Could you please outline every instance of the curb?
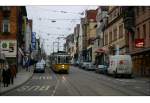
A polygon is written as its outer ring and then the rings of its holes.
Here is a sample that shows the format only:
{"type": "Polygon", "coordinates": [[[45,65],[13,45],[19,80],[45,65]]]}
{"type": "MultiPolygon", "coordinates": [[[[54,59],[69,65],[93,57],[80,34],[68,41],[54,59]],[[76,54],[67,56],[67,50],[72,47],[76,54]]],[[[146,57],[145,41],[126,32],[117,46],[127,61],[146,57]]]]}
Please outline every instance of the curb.
{"type": "Polygon", "coordinates": [[[2,96],[6,93],[11,91],[21,86],[27,82],[31,79],[34,73],[32,73],[32,74],[27,80],[20,84],[8,90],[1,92],[0,91],[0,96],[2,96]]]}

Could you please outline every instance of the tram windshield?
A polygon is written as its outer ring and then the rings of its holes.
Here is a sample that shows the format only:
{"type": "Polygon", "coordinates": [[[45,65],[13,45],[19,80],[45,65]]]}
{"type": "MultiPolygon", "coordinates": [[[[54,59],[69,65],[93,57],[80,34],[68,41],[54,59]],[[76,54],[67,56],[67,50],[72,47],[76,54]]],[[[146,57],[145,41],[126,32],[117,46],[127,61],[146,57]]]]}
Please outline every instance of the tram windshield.
{"type": "Polygon", "coordinates": [[[69,63],[69,56],[57,56],[57,63],[69,63]]]}

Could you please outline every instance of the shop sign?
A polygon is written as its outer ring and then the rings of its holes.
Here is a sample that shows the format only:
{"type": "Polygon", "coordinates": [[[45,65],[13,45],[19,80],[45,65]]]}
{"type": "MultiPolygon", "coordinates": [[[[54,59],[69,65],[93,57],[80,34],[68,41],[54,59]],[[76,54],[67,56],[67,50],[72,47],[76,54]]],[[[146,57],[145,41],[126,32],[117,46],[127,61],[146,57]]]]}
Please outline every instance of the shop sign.
{"type": "Polygon", "coordinates": [[[4,53],[6,57],[16,57],[16,52],[17,44],[16,40],[1,40],[0,43],[0,47],[1,53],[4,53]]]}
{"type": "Polygon", "coordinates": [[[144,39],[135,39],[135,46],[136,48],[140,48],[144,47],[144,39]]]}

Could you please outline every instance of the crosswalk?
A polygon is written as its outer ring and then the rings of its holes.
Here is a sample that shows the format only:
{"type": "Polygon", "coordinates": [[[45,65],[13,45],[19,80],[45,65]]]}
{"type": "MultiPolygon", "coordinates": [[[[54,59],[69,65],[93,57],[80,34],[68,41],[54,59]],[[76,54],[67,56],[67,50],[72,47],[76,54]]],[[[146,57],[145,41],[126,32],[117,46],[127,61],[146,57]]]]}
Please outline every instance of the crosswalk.
{"type": "Polygon", "coordinates": [[[45,85],[39,86],[41,85],[37,85],[33,86],[23,86],[17,89],[16,91],[19,92],[24,92],[37,91],[45,91],[49,90],[51,86],[49,85],[45,85]]]}
{"type": "Polygon", "coordinates": [[[47,80],[45,79],[50,80],[53,78],[50,76],[41,76],[37,77],[34,77],[31,79],[36,80],[47,80]]]}

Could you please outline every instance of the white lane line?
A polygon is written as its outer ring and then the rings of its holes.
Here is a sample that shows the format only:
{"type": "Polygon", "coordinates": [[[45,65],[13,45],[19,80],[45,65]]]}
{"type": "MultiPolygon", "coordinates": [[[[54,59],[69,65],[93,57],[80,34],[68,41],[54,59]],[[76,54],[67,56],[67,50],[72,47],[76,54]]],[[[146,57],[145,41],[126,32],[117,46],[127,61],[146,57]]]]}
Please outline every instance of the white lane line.
{"type": "Polygon", "coordinates": [[[34,86],[24,86],[16,90],[19,92],[28,91],[28,92],[31,91],[46,91],[51,87],[49,85],[45,85],[41,86],[38,85],[34,86]]]}
{"type": "Polygon", "coordinates": [[[58,86],[60,82],[60,81],[56,76],[57,80],[56,85],[53,91],[51,96],[54,96],[58,87],[58,86]]]}
{"type": "Polygon", "coordinates": [[[50,88],[49,84],[48,86],[43,86],[38,90],[41,91],[46,91],[50,88]]]}
{"type": "Polygon", "coordinates": [[[140,89],[142,87],[135,86],[136,89],[140,89]]]}
{"type": "Polygon", "coordinates": [[[58,87],[60,81],[58,79],[55,87],[53,91],[51,96],[54,96],[58,87]]]}
{"type": "Polygon", "coordinates": [[[19,92],[24,91],[30,87],[31,86],[23,86],[23,87],[16,89],[18,90],[15,90],[19,92]]]}

